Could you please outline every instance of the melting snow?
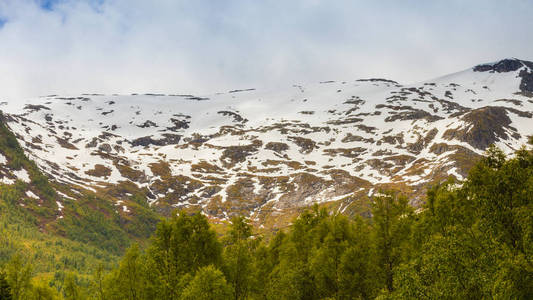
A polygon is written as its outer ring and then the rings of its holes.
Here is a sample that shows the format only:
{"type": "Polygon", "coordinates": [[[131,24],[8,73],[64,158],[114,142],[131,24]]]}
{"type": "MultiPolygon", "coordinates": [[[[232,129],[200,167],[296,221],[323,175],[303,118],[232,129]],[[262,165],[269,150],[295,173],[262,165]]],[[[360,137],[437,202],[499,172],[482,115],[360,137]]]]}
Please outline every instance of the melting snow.
{"type": "Polygon", "coordinates": [[[33,191],[28,190],[27,192],[26,190],[26,195],[31,198],[36,199],[40,199],[37,195],[32,192],[33,191]]]}
{"type": "Polygon", "coordinates": [[[4,176],[1,176],[0,174],[1,178],[0,176],[0,182],[7,185],[10,185],[15,183],[15,181],[11,179],[4,176]]]}
{"type": "Polygon", "coordinates": [[[24,169],[20,169],[22,170],[18,170],[12,171],[13,176],[14,175],[20,180],[24,182],[29,183],[30,182],[30,178],[28,172],[24,169]]]}

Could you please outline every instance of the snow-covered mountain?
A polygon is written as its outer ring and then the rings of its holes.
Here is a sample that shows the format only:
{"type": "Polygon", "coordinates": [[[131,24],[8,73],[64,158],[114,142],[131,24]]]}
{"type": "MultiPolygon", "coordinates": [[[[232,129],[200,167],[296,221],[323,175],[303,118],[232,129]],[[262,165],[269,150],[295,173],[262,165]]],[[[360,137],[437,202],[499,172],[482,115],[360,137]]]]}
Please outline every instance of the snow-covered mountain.
{"type": "MultiPolygon", "coordinates": [[[[207,96],[146,94],[122,95],[85,94],[72,96],[51,95],[21,102],[3,103],[4,120],[17,137],[29,158],[35,161],[41,170],[63,187],[58,195],[58,216],[64,201],[75,201],[79,194],[93,192],[106,195],[121,214],[135,214],[128,205],[133,193],[142,193],[163,215],[175,208],[200,209],[212,218],[223,219],[235,214],[243,214],[262,224],[275,217],[280,218],[311,204],[328,202],[338,210],[355,214],[367,198],[382,188],[396,188],[410,195],[414,206],[419,204],[428,185],[451,176],[462,179],[475,160],[493,143],[509,153],[521,147],[533,133],[533,63],[516,59],[506,59],[420,83],[405,85],[387,79],[367,79],[338,82],[327,81],[305,86],[293,85],[281,91],[242,89],[207,96]]],[[[16,170],[1,167],[6,158],[0,154],[0,175],[3,183],[13,183],[16,178],[27,180],[24,169],[16,170]]],[[[29,190],[32,198],[39,198],[38,192],[29,190]]]]}

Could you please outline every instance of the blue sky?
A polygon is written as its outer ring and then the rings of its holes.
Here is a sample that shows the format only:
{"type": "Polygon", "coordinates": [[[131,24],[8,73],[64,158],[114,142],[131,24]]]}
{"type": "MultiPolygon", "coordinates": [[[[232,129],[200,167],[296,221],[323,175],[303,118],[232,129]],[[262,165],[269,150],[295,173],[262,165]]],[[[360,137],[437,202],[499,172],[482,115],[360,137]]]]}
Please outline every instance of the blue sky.
{"type": "Polygon", "coordinates": [[[0,99],[55,93],[101,92],[105,93],[156,92],[180,92],[209,93],[252,87],[276,88],[328,80],[349,80],[366,77],[386,77],[405,83],[420,81],[464,69],[476,64],[511,57],[533,60],[533,1],[519,0],[424,1],[286,0],[189,0],[0,0],[0,99]]]}

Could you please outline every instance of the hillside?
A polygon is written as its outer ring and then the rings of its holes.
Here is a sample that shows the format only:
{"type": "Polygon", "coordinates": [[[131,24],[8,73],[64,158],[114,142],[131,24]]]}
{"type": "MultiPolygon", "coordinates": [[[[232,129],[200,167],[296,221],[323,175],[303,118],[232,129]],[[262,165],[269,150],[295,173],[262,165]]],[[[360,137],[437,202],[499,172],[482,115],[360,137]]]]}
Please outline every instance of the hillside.
{"type": "MultiPolygon", "coordinates": [[[[139,198],[143,198],[161,215],[168,215],[175,209],[200,210],[214,221],[223,221],[234,215],[250,216],[256,226],[282,227],[294,213],[314,203],[325,203],[346,214],[369,212],[364,201],[379,189],[394,187],[409,195],[413,206],[421,205],[427,185],[451,176],[462,179],[477,158],[493,143],[508,153],[520,148],[533,133],[533,63],[516,59],[506,59],[496,63],[480,65],[457,73],[415,84],[405,85],[387,79],[365,79],[341,82],[327,81],[306,86],[294,85],[282,91],[264,91],[253,89],[234,90],[207,96],[147,94],[121,95],[84,94],[73,96],[52,95],[19,102],[3,103],[4,121],[17,138],[25,153],[55,185],[56,220],[71,212],[67,205],[86,195],[95,194],[112,204],[116,213],[126,219],[135,218],[140,214],[139,198]]],[[[0,172],[4,184],[28,180],[26,168],[9,168],[2,153],[0,172]]],[[[44,196],[30,187],[26,192],[28,202],[42,202],[44,196]]]]}

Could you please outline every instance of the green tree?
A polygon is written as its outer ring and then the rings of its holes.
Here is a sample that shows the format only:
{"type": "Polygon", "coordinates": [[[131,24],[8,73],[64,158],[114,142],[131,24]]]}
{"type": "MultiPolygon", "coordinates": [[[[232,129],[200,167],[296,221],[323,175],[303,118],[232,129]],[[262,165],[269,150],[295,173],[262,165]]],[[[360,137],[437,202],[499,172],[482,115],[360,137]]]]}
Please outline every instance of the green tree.
{"type": "Polygon", "coordinates": [[[393,281],[395,269],[403,260],[408,251],[410,231],[412,209],[409,205],[406,197],[398,195],[392,192],[381,192],[378,196],[374,197],[372,207],[374,237],[378,266],[382,274],[386,289],[391,293],[394,289],[394,283],[393,281]]]}
{"type": "Polygon", "coordinates": [[[183,292],[181,299],[186,300],[224,300],[232,298],[231,288],[226,281],[222,272],[213,266],[211,265],[199,269],[196,273],[194,277],[187,286],[183,292]]]}
{"type": "Polygon", "coordinates": [[[0,299],[5,300],[11,300],[12,298],[11,289],[6,278],[6,276],[4,272],[0,272],[0,299]]]}
{"type": "Polygon", "coordinates": [[[257,248],[254,257],[254,267],[256,271],[256,285],[253,286],[253,292],[255,297],[259,299],[267,299],[270,292],[275,289],[274,270],[280,263],[280,250],[287,236],[282,230],[273,236],[268,245],[262,242],[257,248]]]}
{"type": "Polygon", "coordinates": [[[37,300],[50,300],[59,299],[59,296],[56,289],[52,288],[46,281],[40,280],[33,284],[33,287],[31,297],[28,299],[37,300]]]}
{"type": "Polygon", "coordinates": [[[533,299],[533,265],[531,260],[522,255],[518,255],[513,257],[508,257],[502,260],[498,267],[497,274],[494,281],[492,293],[494,298],[499,299],[533,299]]]}
{"type": "Polygon", "coordinates": [[[31,280],[33,269],[31,263],[25,262],[25,260],[20,254],[16,254],[7,264],[6,269],[7,280],[10,287],[13,300],[26,299],[28,298],[31,292],[31,280]]]}
{"type": "Polygon", "coordinates": [[[314,288],[318,297],[321,298],[329,297],[338,298],[341,296],[341,260],[345,252],[351,245],[355,243],[355,230],[353,224],[345,216],[335,213],[330,216],[322,220],[316,228],[315,235],[315,247],[309,259],[310,272],[314,282],[314,288]]]}
{"type": "Polygon", "coordinates": [[[244,217],[235,217],[231,219],[231,224],[226,241],[226,246],[223,253],[224,265],[223,269],[227,279],[233,289],[233,294],[235,299],[246,299],[252,287],[255,273],[253,261],[255,248],[257,244],[255,240],[251,239],[252,233],[252,227],[244,217]]]}
{"type": "Polygon", "coordinates": [[[69,300],[76,300],[85,299],[85,295],[83,290],[82,289],[78,284],[76,275],[72,273],[68,273],[65,277],[63,284],[63,291],[64,299],[69,300]]]}
{"type": "Polygon", "coordinates": [[[319,237],[319,230],[323,232],[324,228],[320,224],[329,217],[328,211],[315,205],[311,210],[304,211],[294,222],[286,238],[282,240],[282,244],[279,248],[279,264],[274,267],[271,276],[272,283],[269,290],[267,297],[273,299],[277,298],[284,299],[317,299],[319,295],[316,290],[314,275],[311,268],[310,260],[320,241],[319,237]]]}
{"type": "Polygon", "coordinates": [[[466,180],[460,184],[449,182],[436,186],[429,191],[426,209],[416,216],[413,228],[413,249],[418,249],[409,262],[399,267],[394,277],[398,289],[393,296],[397,298],[437,299],[529,299],[533,297],[532,243],[533,239],[533,163],[533,153],[524,149],[518,150],[512,158],[507,159],[501,150],[491,147],[487,152],[487,156],[475,165],[466,180]]]}
{"type": "Polygon", "coordinates": [[[180,211],[178,215],[169,220],[164,220],[159,223],[153,238],[151,247],[148,250],[148,256],[150,272],[149,280],[154,289],[157,293],[157,297],[161,299],[175,299],[181,295],[180,284],[181,277],[186,274],[195,271],[204,266],[211,265],[220,266],[222,249],[215,232],[210,226],[205,216],[198,214],[190,216],[180,211]]]}
{"type": "MultiPolygon", "coordinates": [[[[107,279],[106,287],[109,292],[109,297],[113,299],[127,299],[132,300],[145,299],[148,292],[145,280],[144,260],[137,244],[133,244],[127,251],[122,259],[118,268],[107,279]]],[[[102,298],[106,293],[101,285],[98,289],[98,293],[102,298]]]]}
{"type": "Polygon", "coordinates": [[[479,226],[482,231],[513,249],[523,254],[531,253],[533,247],[530,230],[533,223],[533,215],[531,211],[533,188],[533,155],[524,148],[515,153],[515,158],[505,161],[496,150],[488,153],[489,155],[473,168],[465,185],[465,190],[469,199],[474,203],[477,208],[479,226]]]}
{"type": "Polygon", "coordinates": [[[373,248],[370,233],[371,229],[367,223],[359,217],[354,220],[355,226],[354,239],[343,253],[340,259],[339,292],[339,299],[373,299],[376,295],[380,287],[379,282],[377,263],[375,253],[375,249],[373,248]]]}
{"type": "Polygon", "coordinates": [[[106,286],[105,278],[104,267],[100,262],[96,268],[93,274],[93,280],[91,283],[92,293],[96,299],[101,300],[107,299],[106,298],[106,286]]]}

